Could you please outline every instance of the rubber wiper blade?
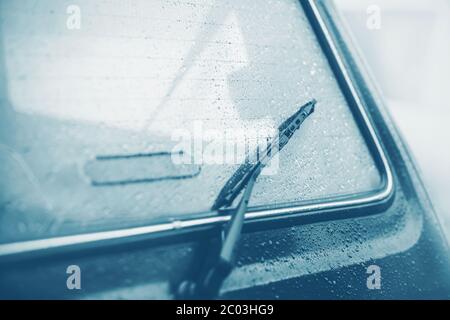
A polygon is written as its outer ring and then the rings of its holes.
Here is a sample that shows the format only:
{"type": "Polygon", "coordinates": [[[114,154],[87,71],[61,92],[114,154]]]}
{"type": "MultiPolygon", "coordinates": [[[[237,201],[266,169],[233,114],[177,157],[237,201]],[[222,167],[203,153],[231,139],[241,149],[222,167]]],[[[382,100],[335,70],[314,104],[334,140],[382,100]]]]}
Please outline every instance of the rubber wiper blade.
{"type": "Polygon", "coordinates": [[[245,215],[254,185],[258,176],[274,154],[283,148],[288,142],[306,118],[314,112],[316,101],[313,99],[304,105],[294,114],[282,123],[278,129],[278,136],[268,146],[262,155],[258,154],[258,161],[252,165],[248,158],[226,183],[222,189],[213,205],[213,210],[225,209],[231,207],[236,197],[244,190],[243,194],[239,203],[236,208],[232,210],[231,217],[225,228],[222,231],[222,240],[219,248],[210,248],[210,253],[201,252],[205,265],[198,265],[199,260],[193,262],[197,264],[193,270],[194,272],[200,270],[200,274],[196,275],[195,279],[184,280],[175,286],[175,294],[177,298],[186,299],[208,299],[215,298],[218,294],[223,282],[228,276],[233,269],[235,257],[235,249],[239,241],[242,230],[245,215]]]}
{"type": "MultiPolygon", "coordinates": [[[[260,164],[257,161],[256,165],[265,165],[269,159],[279,151],[283,149],[293,135],[296,130],[298,130],[305,119],[314,112],[317,101],[314,99],[304,105],[295,113],[283,122],[278,129],[278,135],[262,154],[258,155],[260,164]]],[[[254,166],[247,157],[245,161],[225,184],[221,190],[212,207],[212,210],[218,210],[221,208],[230,206],[249,180],[251,171],[254,166]]]]}

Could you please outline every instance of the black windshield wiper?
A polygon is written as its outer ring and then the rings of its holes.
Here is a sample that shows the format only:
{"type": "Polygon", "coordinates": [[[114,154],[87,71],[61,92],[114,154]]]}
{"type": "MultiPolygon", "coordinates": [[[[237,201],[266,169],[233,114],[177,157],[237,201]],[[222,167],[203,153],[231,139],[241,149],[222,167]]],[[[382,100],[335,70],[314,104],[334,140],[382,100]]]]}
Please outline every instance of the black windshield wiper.
{"type": "Polygon", "coordinates": [[[231,211],[231,216],[230,220],[222,231],[222,240],[218,248],[207,248],[210,252],[202,252],[197,259],[202,259],[202,261],[194,261],[196,265],[193,271],[197,273],[192,279],[184,280],[177,284],[174,289],[176,298],[185,299],[189,299],[204,298],[202,299],[215,298],[218,294],[222,284],[233,268],[235,257],[235,249],[241,235],[244,218],[255,181],[263,169],[275,153],[279,151],[288,143],[290,139],[306,118],[314,112],[316,101],[314,99],[304,105],[293,115],[284,121],[278,128],[278,136],[269,144],[267,148],[262,154],[257,150],[258,154],[256,163],[251,163],[248,157],[246,160],[226,183],[221,190],[212,207],[212,210],[218,210],[230,208],[238,195],[244,190],[243,194],[236,208],[231,211]],[[198,265],[199,262],[204,265],[198,265]]]}

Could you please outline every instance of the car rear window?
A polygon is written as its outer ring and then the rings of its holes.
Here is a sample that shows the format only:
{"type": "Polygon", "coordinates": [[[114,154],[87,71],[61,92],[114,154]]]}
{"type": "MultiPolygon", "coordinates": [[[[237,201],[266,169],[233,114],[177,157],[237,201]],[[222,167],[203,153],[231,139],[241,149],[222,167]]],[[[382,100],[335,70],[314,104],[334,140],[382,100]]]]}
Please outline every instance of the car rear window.
{"type": "Polygon", "coordinates": [[[77,1],[76,5],[63,1],[5,1],[1,2],[0,57],[0,243],[153,223],[167,219],[208,212],[221,187],[240,164],[218,158],[213,161],[196,161],[180,166],[173,163],[174,152],[187,152],[186,135],[202,145],[192,147],[201,154],[224,141],[230,133],[238,140],[248,140],[249,150],[253,146],[250,133],[271,131],[310,99],[317,99],[316,111],[281,152],[276,170],[258,179],[250,206],[275,206],[367,192],[379,188],[381,177],[336,80],[298,1],[293,0],[257,1],[246,0],[208,1],[191,0],[123,1],[77,1]]]}

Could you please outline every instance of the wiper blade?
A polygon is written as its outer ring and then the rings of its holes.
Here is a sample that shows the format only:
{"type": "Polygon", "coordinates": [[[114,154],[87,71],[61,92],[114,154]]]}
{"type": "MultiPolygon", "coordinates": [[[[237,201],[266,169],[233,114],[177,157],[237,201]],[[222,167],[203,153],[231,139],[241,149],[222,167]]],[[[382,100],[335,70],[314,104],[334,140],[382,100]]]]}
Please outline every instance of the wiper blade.
{"type": "MultiPolygon", "coordinates": [[[[314,99],[304,105],[294,114],[283,122],[278,129],[278,135],[267,148],[261,156],[258,154],[258,161],[253,164],[247,159],[226,183],[220,192],[212,207],[213,210],[225,209],[231,207],[236,197],[244,190],[242,197],[236,208],[232,210],[231,216],[230,220],[222,232],[222,241],[218,251],[212,250],[212,253],[216,255],[211,264],[206,267],[202,266],[198,270],[202,273],[193,280],[184,280],[180,284],[176,285],[175,292],[176,297],[184,299],[203,298],[214,298],[218,295],[223,281],[227,278],[234,266],[235,254],[235,248],[240,238],[243,226],[244,218],[255,181],[265,166],[274,154],[282,149],[288,143],[290,139],[306,118],[314,112],[316,100],[314,99]]],[[[206,256],[205,263],[211,262],[210,256],[206,256]]]]}
{"type": "Polygon", "coordinates": [[[300,126],[306,118],[314,112],[315,104],[318,102],[314,99],[300,107],[298,111],[283,122],[278,129],[278,135],[261,156],[256,164],[251,163],[248,157],[244,162],[227,182],[221,190],[212,207],[212,210],[218,210],[221,208],[231,206],[236,197],[237,197],[248,182],[251,175],[251,171],[255,166],[264,166],[271,157],[278,151],[282,150],[294,133],[300,126]]]}

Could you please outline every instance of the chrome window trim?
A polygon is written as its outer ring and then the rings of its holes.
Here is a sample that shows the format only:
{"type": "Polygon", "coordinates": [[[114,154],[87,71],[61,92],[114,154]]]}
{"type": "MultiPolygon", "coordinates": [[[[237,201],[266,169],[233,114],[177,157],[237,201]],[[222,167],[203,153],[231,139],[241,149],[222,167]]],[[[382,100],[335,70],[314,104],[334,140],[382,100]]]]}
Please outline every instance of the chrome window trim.
{"type": "MultiPolygon", "coordinates": [[[[355,108],[363,121],[360,126],[364,125],[367,132],[365,140],[373,146],[371,152],[375,159],[382,178],[382,187],[374,192],[333,199],[331,198],[324,202],[316,201],[283,208],[252,208],[245,216],[247,222],[275,221],[284,218],[321,217],[325,214],[325,219],[330,219],[328,213],[343,210],[349,211],[364,207],[366,215],[370,208],[388,203],[392,198],[395,190],[393,174],[388,160],[363,103],[358,95],[356,88],[346,68],[343,57],[339,49],[339,44],[332,37],[331,26],[321,10],[328,10],[329,3],[325,0],[300,0],[302,6],[311,23],[315,22],[321,34],[314,30],[319,42],[324,40],[332,54],[332,58],[323,50],[332,65],[330,59],[333,58],[336,64],[333,72],[344,81],[349,91],[350,96],[343,91],[347,99],[352,99],[355,108]]],[[[77,249],[152,239],[156,237],[168,237],[181,231],[194,231],[222,224],[230,219],[229,215],[222,215],[208,216],[216,213],[207,211],[202,217],[190,218],[183,220],[173,220],[165,223],[107,231],[96,232],[17,242],[0,244],[0,259],[6,259],[24,255],[56,252],[70,248],[77,249]]],[[[353,216],[347,214],[339,218],[349,218],[353,216]]]]}

